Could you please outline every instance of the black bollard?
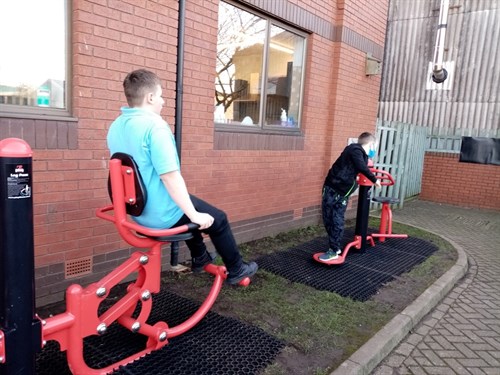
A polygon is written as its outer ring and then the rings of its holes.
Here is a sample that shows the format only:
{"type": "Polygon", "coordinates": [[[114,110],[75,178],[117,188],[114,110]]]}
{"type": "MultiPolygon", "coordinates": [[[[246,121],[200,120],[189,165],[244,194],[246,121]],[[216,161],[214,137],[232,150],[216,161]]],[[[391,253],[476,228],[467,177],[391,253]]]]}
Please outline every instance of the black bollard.
{"type": "Polygon", "coordinates": [[[357,211],[355,231],[355,236],[361,236],[360,250],[364,250],[366,248],[367,240],[368,224],[370,204],[370,192],[371,186],[360,185],[359,190],[358,204],[357,211]]]}
{"type": "Polygon", "coordinates": [[[8,138],[0,141],[0,328],[4,334],[5,357],[0,360],[0,374],[13,375],[35,375],[35,355],[41,348],[41,324],[35,313],[34,256],[34,235],[32,185],[32,152],[30,147],[24,140],[13,138],[8,138]]]}

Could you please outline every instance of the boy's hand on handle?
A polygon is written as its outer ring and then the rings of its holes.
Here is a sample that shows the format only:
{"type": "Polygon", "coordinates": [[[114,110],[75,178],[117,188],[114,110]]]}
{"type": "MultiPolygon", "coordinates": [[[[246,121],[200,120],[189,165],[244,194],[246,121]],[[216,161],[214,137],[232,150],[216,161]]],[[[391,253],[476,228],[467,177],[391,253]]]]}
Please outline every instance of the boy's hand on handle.
{"type": "Polygon", "coordinates": [[[191,222],[192,222],[199,225],[199,229],[201,230],[209,228],[213,223],[214,222],[214,218],[210,215],[206,213],[196,212],[196,213],[190,217],[191,222]]]}
{"type": "Polygon", "coordinates": [[[375,185],[377,188],[381,188],[381,180],[379,179],[378,178],[375,184],[375,185]]]}

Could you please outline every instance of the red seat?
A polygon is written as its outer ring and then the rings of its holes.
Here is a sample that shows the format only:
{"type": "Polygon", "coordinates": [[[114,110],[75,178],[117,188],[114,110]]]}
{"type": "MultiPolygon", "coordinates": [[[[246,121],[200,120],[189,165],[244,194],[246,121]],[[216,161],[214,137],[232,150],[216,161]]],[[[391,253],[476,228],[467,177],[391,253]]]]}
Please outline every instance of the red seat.
{"type": "Polygon", "coordinates": [[[372,197],[372,201],[383,204],[382,205],[380,223],[379,229],[379,233],[375,235],[379,240],[380,242],[384,242],[386,238],[383,234],[392,235],[392,211],[390,207],[391,204],[396,204],[400,202],[399,198],[385,197],[377,196],[379,197],[372,197]]]}
{"type": "Polygon", "coordinates": [[[379,203],[386,204],[396,204],[400,202],[401,201],[397,198],[388,197],[384,197],[378,196],[380,197],[374,197],[373,196],[372,201],[379,203]]]}

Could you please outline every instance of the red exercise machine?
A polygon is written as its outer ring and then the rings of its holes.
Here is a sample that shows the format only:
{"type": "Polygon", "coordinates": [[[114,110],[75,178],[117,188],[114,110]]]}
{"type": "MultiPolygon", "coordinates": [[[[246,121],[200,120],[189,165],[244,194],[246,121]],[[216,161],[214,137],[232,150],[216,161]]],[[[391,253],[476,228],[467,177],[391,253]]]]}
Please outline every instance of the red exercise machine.
{"type": "MultiPolygon", "coordinates": [[[[348,243],[338,258],[328,261],[324,261],[319,258],[325,252],[315,253],[312,257],[317,261],[329,265],[336,265],[344,263],[349,251],[353,247],[358,250],[364,250],[368,241],[371,246],[375,246],[374,238],[378,238],[380,242],[384,242],[386,238],[408,238],[407,234],[392,234],[392,212],[389,204],[399,203],[399,199],[382,197],[374,197],[373,201],[377,202],[382,204],[381,216],[379,229],[379,233],[367,234],[370,200],[370,190],[373,185],[371,181],[362,174],[358,174],[357,179],[359,186],[359,192],[354,241],[348,243]]],[[[394,185],[395,182],[391,174],[385,171],[373,168],[373,161],[369,161],[370,170],[377,178],[381,180],[381,185],[386,186],[394,185]]]]}
{"type": "MultiPolygon", "coordinates": [[[[31,194],[32,178],[31,171],[32,153],[28,144],[19,139],[10,138],[0,141],[0,268],[0,374],[31,375],[35,373],[35,354],[42,349],[48,340],[56,340],[60,345],[60,351],[67,351],[67,360],[73,374],[86,375],[104,375],[166,345],[170,339],[186,332],[198,323],[210,310],[227,276],[225,267],[208,264],[204,270],[215,277],[209,294],[198,310],[186,321],[172,328],[165,322],[158,322],[153,325],[146,323],[152,308],[152,294],[160,291],[161,247],[165,243],[191,239],[190,231],[198,229],[194,223],[164,230],[156,230],[144,227],[128,220],[127,215],[140,215],[147,198],[138,170],[132,158],[125,154],[115,154],[110,161],[110,174],[109,185],[113,204],[97,210],[97,216],[114,224],[123,239],[130,245],[143,250],[133,253],[130,258],[101,280],[84,288],[75,284],[67,288],[66,295],[66,312],[44,319],[39,318],[35,313],[33,224],[33,207],[31,194]],[[143,350],[104,368],[96,369],[88,367],[83,358],[84,337],[105,334],[109,326],[115,322],[135,333],[142,334],[148,338],[143,350]],[[133,273],[137,273],[137,279],[127,287],[125,295],[99,316],[99,306],[109,294],[111,289],[133,273]],[[138,305],[141,309],[137,316],[133,313],[138,305]]],[[[247,286],[250,281],[247,277],[239,284],[247,286]]]]}

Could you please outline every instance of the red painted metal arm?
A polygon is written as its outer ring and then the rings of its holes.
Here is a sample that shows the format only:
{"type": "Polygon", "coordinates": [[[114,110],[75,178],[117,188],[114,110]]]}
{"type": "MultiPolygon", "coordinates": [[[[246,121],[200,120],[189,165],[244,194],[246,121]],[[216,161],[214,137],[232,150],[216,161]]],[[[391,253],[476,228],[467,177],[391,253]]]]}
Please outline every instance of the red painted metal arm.
{"type": "Polygon", "coordinates": [[[167,229],[154,229],[148,228],[132,222],[125,221],[121,224],[127,228],[148,236],[157,237],[169,236],[187,232],[197,229],[199,227],[195,224],[187,224],[167,229]]]}
{"type": "Polygon", "coordinates": [[[379,233],[375,233],[370,235],[375,238],[408,238],[408,235],[406,234],[389,234],[379,233]]]}
{"type": "Polygon", "coordinates": [[[96,212],[96,216],[107,221],[113,222],[114,224],[115,220],[115,217],[106,212],[113,211],[114,208],[113,205],[109,205],[102,208],[97,209],[96,212]]]}
{"type": "Polygon", "coordinates": [[[182,334],[189,330],[193,327],[208,313],[215,301],[219,293],[222,286],[222,282],[226,277],[225,271],[226,271],[225,267],[216,266],[212,264],[205,266],[205,271],[214,275],[215,279],[209,294],[204,302],[196,312],[193,316],[183,323],[171,328],[167,329],[167,334],[169,338],[172,338],[182,334]]]}
{"type": "Polygon", "coordinates": [[[383,170],[375,169],[371,169],[372,173],[374,173],[377,178],[381,180],[381,185],[385,186],[389,186],[394,185],[395,181],[391,174],[383,170]]]}
{"type": "MultiPolygon", "coordinates": [[[[385,171],[373,168],[370,168],[370,170],[377,178],[381,180],[381,185],[384,186],[389,186],[394,185],[395,181],[391,174],[385,171]]],[[[370,181],[367,177],[362,174],[358,174],[358,184],[362,186],[372,186],[375,184],[374,183],[370,181]]]]}
{"type": "Polygon", "coordinates": [[[117,215],[116,212],[110,213],[115,210],[113,204],[96,210],[96,216],[110,222],[114,223],[119,233],[124,240],[131,245],[142,248],[148,248],[153,246],[157,242],[150,238],[138,236],[137,233],[150,237],[164,237],[184,233],[195,230],[199,227],[197,224],[191,223],[172,228],[164,229],[151,229],[127,220],[127,216],[124,212],[117,215]]]}
{"type": "MultiPolygon", "coordinates": [[[[164,229],[154,229],[148,228],[132,222],[126,221],[119,223],[127,228],[143,234],[148,236],[157,237],[169,236],[187,232],[197,229],[198,225],[192,223],[172,228],[164,229]]],[[[108,213],[114,209],[113,205],[109,205],[102,208],[96,209],[96,216],[110,222],[116,223],[116,217],[108,213]]]]}

